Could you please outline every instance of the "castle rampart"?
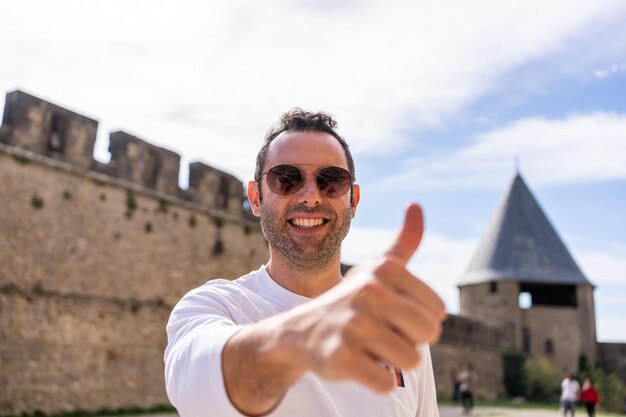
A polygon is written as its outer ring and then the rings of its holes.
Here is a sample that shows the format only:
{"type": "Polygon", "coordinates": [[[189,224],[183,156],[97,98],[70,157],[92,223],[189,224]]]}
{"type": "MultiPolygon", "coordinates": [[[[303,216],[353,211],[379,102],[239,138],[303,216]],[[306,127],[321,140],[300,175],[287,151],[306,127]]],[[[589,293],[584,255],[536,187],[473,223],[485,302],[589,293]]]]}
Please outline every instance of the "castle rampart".
{"type": "Polygon", "coordinates": [[[3,128],[0,132],[0,142],[31,151],[38,154],[65,161],[83,167],[90,168],[93,164],[93,151],[96,139],[98,122],[92,119],[17,90],[7,93],[2,124],[3,128]]]}
{"type": "Polygon", "coordinates": [[[438,394],[450,397],[452,389],[451,384],[451,374],[459,371],[463,364],[470,364],[474,369],[479,379],[477,395],[485,398],[492,399],[504,394],[503,380],[502,353],[514,346],[514,326],[491,326],[480,321],[461,316],[449,315],[443,325],[443,332],[440,342],[431,348],[438,394]]]}
{"type": "Polygon", "coordinates": [[[154,145],[124,131],[111,132],[109,139],[110,163],[102,163],[92,158],[97,132],[98,122],[92,119],[43,100],[19,90],[7,93],[2,126],[0,128],[0,142],[44,156],[127,181],[140,186],[186,200],[198,203],[202,206],[242,216],[243,212],[243,183],[232,175],[198,162],[192,163],[190,167],[189,190],[181,190],[178,185],[180,165],[180,156],[174,152],[154,145]]]}
{"type": "Polygon", "coordinates": [[[225,201],[229,204],[203,205],[200,188],[177,189],[179,156],[119,131],[113,134],[111,164],[95,163],[91,155],[97,122],[20,92],[8,93],[13,101],[5,106],[5,123],[0,130],[0,315],[0,415],[12,415],[39,410],[47,413],[151,406],[168,403],[164,388],[162,355],[165,347],[165,325],[172,307],[189,290],[215,277],[234,278],[257,268],[267,260],[267,244],[256,221],[242,209],[243,184],[231,175],[212,169],[215,178],[226,178],[227,189],[217,187],[221,197],[204,197],[208,201],[225,201]],[[49,149],[51,114],[58,114],[66,123],[59,131],[62,147],[56,150],[49,149]],[[37,126],[28,127],[31,118],[37,126]]]}

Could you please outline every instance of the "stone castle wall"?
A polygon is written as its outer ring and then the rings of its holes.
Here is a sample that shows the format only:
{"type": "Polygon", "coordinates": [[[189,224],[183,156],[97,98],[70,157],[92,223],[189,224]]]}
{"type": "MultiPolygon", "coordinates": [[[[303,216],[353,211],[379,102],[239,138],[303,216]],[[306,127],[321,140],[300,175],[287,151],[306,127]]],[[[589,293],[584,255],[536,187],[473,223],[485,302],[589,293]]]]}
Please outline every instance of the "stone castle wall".
{"type": "Polygon", "coordinates": [[[133,137],[116,135],[123,145],[109,164],[100,164],[91,158],[96,123],[20,92],[9,93],[4,120],[0,135],[0,415],[12,415],[39,410],[48,413],[167,404],[163,374],[163,352],[166,344],[165,325],[172,307],[189,290],[216,277],[235,278],[256,268],[268,259],[267,244],[256,221],[243,210],[243,184],[232,176],[199,163],[195,167],[197,188],[177,189],[179,156],[133,137]],[[50,133],[51,117],[55,116],[60,140],[50,133]]]}
{"type": "Polygon", "coordinates": [[[44,156],[127,181],[140,186],[200,204],[205,208],[229,212],[237,216],[252,216],[243,207],[243,183],[233,176],[199,162],[191,163],[190,168],[189,189],[181,190],[178,186],[180,156],[174,152],[156,146],[123,131],[111,132],[109,140],[110,162],[105,164],[93,159],[93,152],[96,139],[98,122],[94,120],[18,90],[7,93],[2,126],[0,126],[0,142],[44,156]]]}
{"type": "Polygon", "coordinates": [[[452,393],[451,374],[459,372],[462,365],[467,364],[471,365],[478,378],[478,388],[476,395],[489,399],[494,399],[504,394],[502,358],[502,352],[514,346],[512,326],[491,326],[483,322],[465,317],[450,315],[444,323],[442,337],[439,343],[431,347],[431,351],[438,395],[449,398],[452,393]]]}
{"type": "Polygon", "coordinates": [[[626,385],[626,343],[597,343],[598,357],[598,364],[609,373],[615,373],[626,385]]]}
{"type": "Polygon", "coordinates": [[[168,403],[164,390],[162,356],[166,341],[164,329],[170,310],[185,292],[215,277],[234,278],[256,268],[267,259],[267,246],[258,224],[250,220],[211,213],[193,205],[128,184],[123,186],[102,176],[90,176],[69,170],[56,160],[52,166],[0,148],[0,341],[0,416],[40,410],[50,413],[79,409],[92,410],[168,403]]]}

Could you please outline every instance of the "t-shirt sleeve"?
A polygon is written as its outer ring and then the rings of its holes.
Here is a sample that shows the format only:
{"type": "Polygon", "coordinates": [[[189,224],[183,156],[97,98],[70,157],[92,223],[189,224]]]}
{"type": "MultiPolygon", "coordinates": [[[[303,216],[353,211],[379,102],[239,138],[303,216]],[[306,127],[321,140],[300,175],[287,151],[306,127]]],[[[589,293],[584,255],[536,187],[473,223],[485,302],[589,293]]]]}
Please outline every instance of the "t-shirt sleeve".
{"type": "Polygon", "coordinates": [[[176,306],[173,310],[167,326],[168,345],[164,354],[165,368],[165,379],[167,395],[181,417],[206,417],[210,416],[231,417],[244,417],[230,402],[224,384],[222,370],[222,351],[226,343],[242,326],[235,324],[229,312],[229,300],[218,290],[205,285],[187,294],[176,306]]]}
{"type": "Polygon", "coordinates": [[[439,417],[436,388],[429,346],[424,344],[420,352],[423,361],[419,368],[421,368],[418,373],[417,390],[416,395],[418,400],[416,417],[439,417]]]}

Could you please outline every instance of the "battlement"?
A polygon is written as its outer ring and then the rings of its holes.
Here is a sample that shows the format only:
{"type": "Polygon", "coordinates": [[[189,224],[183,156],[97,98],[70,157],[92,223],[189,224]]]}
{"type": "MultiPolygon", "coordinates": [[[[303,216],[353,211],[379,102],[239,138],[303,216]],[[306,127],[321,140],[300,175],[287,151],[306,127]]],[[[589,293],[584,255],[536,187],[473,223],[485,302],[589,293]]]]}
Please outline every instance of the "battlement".
{"type": "Polygon", "coordinates": [[[449,315],[443,325],[442,342],[457,342],[462,344],[477,345],[498,350],[506,350],[514,347],[514,330],[512,325],[492,326],[481,321],[461,316],[453,315],[449,315]]]}
{"type": "Polygon", "coordinates": [[[93,151],[96,139],[98,122],[94,120],[38,98],[21,91],[17,90],[6,94],[6,98],[2,126],[0,133],[0,142],[34,152],[38,154],[65,161],[77,165],[88,168],[93,165],[93,151]]]}
{"type": "Polygon", "coordinates": [[[109,149],[111,156],[110,163],[102,163],[92,158],[96,138],[98,125],[97,121],[16,89],[16,91],[7,93],[2,124],[0,128],[0,142],[41,155],[102,173],[115,178],[119,178],[144,187],[197,203],[203,206],[241,216],[247,215],[243,205],[243,183],[234,176],[199,162],[190,164],[189,190],[179,189],[178,182],[180,166],[180,155],[174,152],[157,146],[123,131],[111,132],[109,149]]]}

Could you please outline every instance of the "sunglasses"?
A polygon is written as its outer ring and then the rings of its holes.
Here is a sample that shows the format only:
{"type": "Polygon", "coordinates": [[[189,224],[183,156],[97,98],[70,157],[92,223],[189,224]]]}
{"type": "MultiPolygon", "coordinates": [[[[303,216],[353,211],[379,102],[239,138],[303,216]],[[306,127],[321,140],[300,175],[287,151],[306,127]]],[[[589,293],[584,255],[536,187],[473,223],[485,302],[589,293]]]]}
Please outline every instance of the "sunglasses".
{"type": "MultiPolygon", "coordinates": [[[[297,167],[292,165],[282,164],[284,165],[277,165],[264,172],[257,180],[258,182],[265,175],[268,186],[271,191],[277,195],[286,197],[294,194],[304,186],[306,173],[297,167]]],[[[329,166],[322,168],[315,172],[316,184],[319,191],[323,196],[330,198],[337,198],[343,196],[351,188],[353,181],[351,174],[345,169],[339,167],[329,166]]]]}

